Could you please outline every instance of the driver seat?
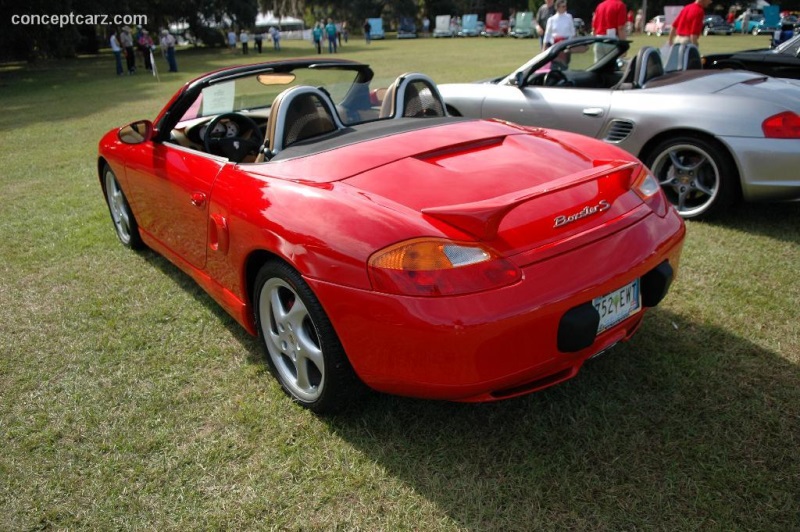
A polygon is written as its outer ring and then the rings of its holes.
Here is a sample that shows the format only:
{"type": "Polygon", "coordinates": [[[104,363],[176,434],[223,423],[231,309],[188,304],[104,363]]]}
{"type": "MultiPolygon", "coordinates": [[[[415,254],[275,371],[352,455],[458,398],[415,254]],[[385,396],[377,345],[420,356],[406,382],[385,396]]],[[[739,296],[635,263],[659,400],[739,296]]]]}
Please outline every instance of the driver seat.
{"type": "Polygon", "coordinates": [[[667,58],[664,68],[666,72],[680,71],[696,69],[702,69],[702,60],[698,48],[694,44],[688,43],[673,45],[667,58]]]}
{"type": "Polygon", "coordinates": [[[664,74],[664,69],[661,60],[660,53],[656,48],[646,46],[641,48],[635,57],[630,59],[619,82],[612,87],[612,91],[618,89],[623,90],[639,88],[643,87],[648,81],[664,74]]]}
{"type": "Polygon", "coordinates": [[[302,141],[339,130],[344,128],[336,112],[335,107],[329,95],[322,89],[309,86],[296,86],[285,90],[276,97],[270,109],[269,126],[269,144],[267,158],[271,158],[287,148],[302,141]]]}
{"type": "Polygon", "coordinates": [[[379,118],[396,118],[413,117],[417,118],[438,117],[447,117],[444,101],[432,79],[421,73],[407,73],[398,77],[388,88],[382,102],[379,118]]]}
{"type": "Polygon", "coordinates": [[[664,74],[664,69],[661,58],[660,52],[656,48],[644,46],[639,52],[636,59],[637,60],[635,78],[635,82],[638,87],[645,87],[647,82],[664,74]]]}

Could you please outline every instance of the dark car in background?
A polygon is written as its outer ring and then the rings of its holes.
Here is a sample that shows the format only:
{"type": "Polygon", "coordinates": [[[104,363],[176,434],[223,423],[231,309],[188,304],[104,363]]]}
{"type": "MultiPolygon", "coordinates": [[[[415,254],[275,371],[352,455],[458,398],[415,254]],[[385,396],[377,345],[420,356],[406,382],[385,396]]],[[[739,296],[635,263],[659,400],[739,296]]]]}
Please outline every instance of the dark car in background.
{"type": "Polygon", "coordinates": [[[800,35],[798,35],[774,48],[766,48],[742,51],[729,54],[712,54],[703,57],[703,69],[727,69],[748,70],[776,77],[800,79],[800,35]]]}
{"type": "Polygon", "coordinates": [[[731,35],[733,32],[733,26],[727,23],[723,17],[719,15],[709,15],[704,18],[703,25],[703,35],[731,35]]]}

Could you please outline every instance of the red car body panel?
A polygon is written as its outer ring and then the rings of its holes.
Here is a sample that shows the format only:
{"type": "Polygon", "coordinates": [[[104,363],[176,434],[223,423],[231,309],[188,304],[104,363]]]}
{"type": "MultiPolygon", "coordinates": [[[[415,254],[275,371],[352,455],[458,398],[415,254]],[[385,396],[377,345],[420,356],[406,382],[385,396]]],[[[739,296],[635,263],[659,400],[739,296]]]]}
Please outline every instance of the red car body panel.
{"type": "Polygon", "coordinates": [[[435,125],[274,162],[239,164],[168,143],[148,141],[133,145],[122,144],[115,129],[100,141],[100,158],[113,168],[133,210],[143,241],[190,275],[252,334],[256,334],[251,298],[253,267],[268,256],[279,257],[300,272],[322,304],[359,378],[376,390],[403,395],[467,401],[493,400],[530,392],[573,377],[586,359],[631,336],[646,313],[642,311],[598,335],[592,345],[568,354],[559,350],[556,331],[565,312],[642,277],[665,261],[677,272],[685,229],[679,216],[666,204],[660,191],[646,202],[630,188],[642,165],[626,152],[580,135],[521,127],[500,122],[471,120],[435,125]],[[522,271],[521,279],[506,287],[455,296],[423,297],[383,293],[373,288],[366,263],[378,249],[420,236],[483,242],[522,271]],[[604,205],[584,217],[581,208],[604,205]],[[559,216],[570,222],[558,227],[559,216]]]}

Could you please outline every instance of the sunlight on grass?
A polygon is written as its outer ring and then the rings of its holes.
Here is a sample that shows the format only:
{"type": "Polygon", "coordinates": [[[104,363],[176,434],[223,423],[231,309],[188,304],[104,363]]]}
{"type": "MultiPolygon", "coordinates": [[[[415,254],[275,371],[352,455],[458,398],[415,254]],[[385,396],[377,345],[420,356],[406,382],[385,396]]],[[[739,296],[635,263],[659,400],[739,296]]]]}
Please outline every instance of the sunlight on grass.
{"type": "MultiPolygon", "coordinates": [[[[800,297],[800,204],[746,205],[719,222],[690,222],[680,275],[663,305],[649,314],[638,336],[588,364],[576,379],[545,392],[496,404],[464,405],[374,395],[352,412],[324,420],[292,405],[269,374],[260,346],[187,277],[154,252],[130,253],[115,238],[96,174],[97,141],[107,130],[141,118],[154,118],[167,99],[186,82],[211,69],[244,62],[313,55],[310,43],[285,41],[283,52],[242,57],[222,50],[178,52],[179,74],[116,76],[111,55],[34,66],[10,65],[0,68],[2,168],[0,180],[0,434],[0,530],[61,529],[199,529],[528,530],[707,529],[793,530],[800,521],[800,332],[796,313],[800,297]]],[[[339,56],[372,64],[378,77],[389,78],[406,71],[426,72],[438,82],[470,81],[507,73],[536,53],[537,41],[504,39],[379,40],[368,46],[353,38],[339,56]]],[[[763,41],[751,36],[703,37],[703,52],[760,47],[763,41]]],[[[660,46],[665,39],[637,37],[635,44],[660,46]]]]}

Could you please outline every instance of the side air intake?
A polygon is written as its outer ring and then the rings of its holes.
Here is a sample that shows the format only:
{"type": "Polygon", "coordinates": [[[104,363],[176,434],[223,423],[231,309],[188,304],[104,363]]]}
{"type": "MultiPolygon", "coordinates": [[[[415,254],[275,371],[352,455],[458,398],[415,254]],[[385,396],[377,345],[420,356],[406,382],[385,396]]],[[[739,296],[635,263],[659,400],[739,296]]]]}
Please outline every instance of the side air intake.
{"type": "Polygon", "coordinates": [[[634,128],[634,124],[632,122],[625,120],[613,120],[609,125],[605,136],[603,140],[610,143],[618,143],[623,141],[630,135],[634,128]]]}

